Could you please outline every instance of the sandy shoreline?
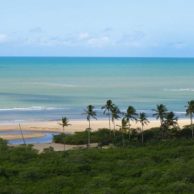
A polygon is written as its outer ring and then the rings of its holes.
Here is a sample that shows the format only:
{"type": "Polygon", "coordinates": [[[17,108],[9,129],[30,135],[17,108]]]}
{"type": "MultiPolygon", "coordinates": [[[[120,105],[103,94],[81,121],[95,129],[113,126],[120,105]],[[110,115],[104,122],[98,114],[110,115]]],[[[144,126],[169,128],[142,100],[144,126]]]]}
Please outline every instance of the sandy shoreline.
{"type": "MultiPolygon", "coordinates": [[[[22,134],[2,134],[4,135],[0,135],[0,138],[7,140],[18,140],[22,138],[21,135],[22,134]]],[[[42,133],[33,133],[29,134],[23,134],[23,136],[25,139],[36,138],[44,137],[44,134],[42,133]]]]}
{"type": "MultiPolygon", "coordinates": [[[[39,150],[37,151],[40,153],[41,153],[46,149],[53,148],[54,151],[62,151],[66,150],[67,152],[67,150],[82,149],[86,149],[87,147],[87,145],[68,145],[66,144],[64,148],[64,144],[56,143],[44,143],[42,144],[35,144],[33,145],[33,149],[39,150]]],[[[90,146],[91,148],[95,148],[99,146],[98,145],[97,143],[91,143],[90,146]]],[[[9,145],[12,147],[17,147],[21,146],[17,144],[15,145],[9,145]]]]}
{"type": "MultiPolygon", "coordinates": [[[[25,123],[21,124],[22,130],[25,131],[33,131],[33,132],[29,134],[25,134],[25,138],[40,137],[44,136],[42,135],[44,134],[40,132],[62,132],[62,128],[59,124],[59,121],[45,121],[41,122],[33,122],[25,123]]],[[[72,133],[80,131],[84,131],[88,126],[88,122],[85,120],[74,120],[70,121],[71,125],[64,130],[68,133],[72,133]]],[[[108,120],[92,120],[91,122],[91,126],[93,130],[96,130],[100,128],[107,128],[109,127],[108,122],[108,120]]],[[[18,124],[13,124],[9,123],[11,124],[0,124],[0,131],[19,130],[18,124]]],[[[20,135],[16,134],[2,135],[0,133],[0,137],[3,137],[8,140],[15,139],[19,139],[20,135]]],[[[159,127],[160,125],[159,121],[157,120],[153,120],[144,128],[147,129],[154,127],[159,127]]],[[[180,127],[190,124],[190,120],[188,119],[180,119],[178,122],[180,127]]],[[[132,122],[132,127],[135,128],[140,127],[140,123],[132,122]]],[[[120,125],[120,121],[116,121],[116,125],[120,125]]],[[[116,126],[117,130],[120,126],[116,126]]]]}

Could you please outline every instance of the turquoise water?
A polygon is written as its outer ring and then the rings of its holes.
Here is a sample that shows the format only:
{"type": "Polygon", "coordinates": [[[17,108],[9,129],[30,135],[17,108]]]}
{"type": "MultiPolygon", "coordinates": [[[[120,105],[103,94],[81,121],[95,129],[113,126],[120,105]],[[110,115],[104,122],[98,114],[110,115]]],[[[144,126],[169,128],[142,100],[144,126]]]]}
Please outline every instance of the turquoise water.
{"type": "Polygon", "coordinates": [[[177,114],[183,113],[185,109],[185,105],[188,100],[194,99],[194,58],[65,58],[45,57],[41,58],[37,57],[0,57],[0,122],[14,121],[13,122],[32,120],[51,120],[60,119],[63,114],[73,119],[78,119],[83,117],[82,113],[84,108],[89,104],[94,104],[98,110],[104,104],[107,99],[111,99],[123,110],[129,105],[134,105],[139,111],[143,110],[151,114],[150,110],[154,108],[156,104],[163,103],[167,105],[169,109],[177,112],[177,114]]]}

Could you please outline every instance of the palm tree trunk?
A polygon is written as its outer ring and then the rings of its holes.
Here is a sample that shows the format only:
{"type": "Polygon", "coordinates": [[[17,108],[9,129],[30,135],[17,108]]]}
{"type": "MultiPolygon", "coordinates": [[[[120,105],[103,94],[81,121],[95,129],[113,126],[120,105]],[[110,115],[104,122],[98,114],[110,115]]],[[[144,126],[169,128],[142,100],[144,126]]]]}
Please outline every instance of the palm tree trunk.
{"type": "Polygon", "coordinates": [[[142,145],[144,142],[143,129],[143,123],[142,126],[141,132],[142,140],[142,145]]]}
{"type": "Polygon", "coordinates": [[[162,140],[164,136],[164,132],[163,125],[162,126],[163,122],[161,118],[160,120],[160,127],[162,138],[162,140]]]}
{"type": "Polygon", "coordinates": [[[89,149],[90,145],[90,129],[88,129],[88,142],[87,146],[89,149]]]}
{"type": "Polygon", "coordinates": [[[109,119],[109,129],[111,130],[110,124],[111,126],[110,119],[110,111],[108,111],[109,119]]]}
{"type": "Polygon", "coordinates": [[[125,141],[123,129],[122,130],[122,140],[123,148],[125,145],[125,141]]]}
{"type": "Polygon", "coordinates": [[[128,121],[129,123],[129,130],[128,132],[129,142],[131,138],[130,135],[130,120],[128,121]]]}
{"type": "Polygon", "coordinates": [[[89,149],[90,145],[90,121],[89,119],[89,123],[88,134],[88,141],[87,146],[89,149]]]}
{"type": "Polygon", "coordinates": [[[63,125],[63,129],[64,141],[64,152],[66,147],[65,146],[65,136],[64,127],[63,125]]]}
{"type": "Polygon", "coordinates": [[[111,123],[110,119],[111,121],[110,115],[110,111],[108,112],[109,116],[109,125],[110,135],[111,137],[111,123]]]}
{"type": "Polygon", "coordinates": [[[115,120],[113,120],[114,130],[114,138],[115,136],[115,120]]]}
{"type": "Polygon", "coordinates": [[[21,125],[19,123],[19,127],[21,134],[24,146],[25,145],[26,145],[25,139],[22,131],[21,125]]]}
{"type": "Polygon", "coordinates": [[[194,135],[193,122],[192,114],[190,114],[191,123],[192,135],[192,139],[194,135]]]}

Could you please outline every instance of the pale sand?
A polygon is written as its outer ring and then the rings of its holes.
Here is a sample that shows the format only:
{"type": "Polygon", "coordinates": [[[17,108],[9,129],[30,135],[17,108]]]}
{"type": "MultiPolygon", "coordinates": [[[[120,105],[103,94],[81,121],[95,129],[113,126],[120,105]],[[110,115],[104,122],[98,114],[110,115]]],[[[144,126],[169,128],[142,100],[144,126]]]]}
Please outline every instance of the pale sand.
{"type": "MultiPolygon", "coordinates": [[[[64,151],[64,144],[52,143],[45,143],[43,144],[37,144],[33,145],[33,148],[37,150],[41,153],[46,148],[52,147],[54,150],[55,151],[64,151]]],[[[74,149],[87,148],[87,145],[65,145],[65,150],[70,150],[74,149]]],[[[93,148],[98,146],[98,144],[96,143],[91,143],[93,144],[89,144],[91,145],[89,146],[93,148]]]]}
{"type": "MultiPolygon", "coordinates": [[[[25,138],[30,138],[39,136],[40,138],[44,135],[36,132],[42,132],[40,131],[49,132],[62,132],[62,127],[60,126],[58,121],[48,121],[46,122],[37,122],[25,123],[21,124],[22,130],[25,131],[34,131],[34,133],[29,134],[25,134],[25,138]]],[[[79,131],[84,131],[87,127],[88,129],[88,122],[85,120],[73,120],[69,122],[71,123],[71,125],[65,128],[65,132],[70,133],[78,132],[79,131]]],[[[91,126],[92,130],[96,130],[100,128],[109,128],[108,120],[92,120],[91,122],[91,126]]],[[[0,124],[0,131],[13,130],[19,130],[19,128],[17,124],[0,124]]],[[[146,127],[145,125],[145,130],[154,127],[159,127],[160,125],[159,121],[157,120],[152,120],[146,127]]],[[[183,119],[178,121],[180,127],[182,127],[190,124],[190,120],[188,119],[183,119]]],[[[9,139],[17,139],[21,138],[21,135],[15,135],[11,134],[10,136],[6,135],[8,140],[9,139]],[[19,137],[17,138],[14,137],[19,137]]],[[[131,128],[135,128],[140,127],[140,123],[132,122],[131,128]]],[[[116,125],[120,125],[122,121],[116,121],[116,125]]],[[[117,129],[119,129],[119,126],[116,126],[117,129]]],[[[113,126],[111,122],[111,126],[113,129],[113,126]]],[[[5,138],[5,135],[1,135],[1,137],[4,136],[5,138]]]]}
{"type": "MultiPolygon", "coordinates": [[[[65,145],[65,146],[64,148],[64,144],[54,143],[44,143],[42,144],[34,144],[33,147],[34,149],[38,150],[39,153],[41,153],[45,150],[44,149],[52,147],[54,150],[55,151],[62,151],[67,150],[65,151],[70,150],[79,149],[83,149],[87,148],[87,145],[65,145]]],[[[95,148],[99,146],[98,145],[97,143],[91,143],[90,146],[91,148],[95,148]]],[[[21,145],[9,145],[12,147],[18,147],[21,145]]]]}
{"type": "MultiPolygon", "coordinates": [[[[21,134],[2,134],[4,135],[0,135],[0,138],[7,140],[13,140],[22,139],[22,138],[21,134]]],[[[41,133],[39,133],[35,132],[37,133],[25,134],[23,135],[24,139],[37,138],[44,137],[45,134],[41,133]]]]}

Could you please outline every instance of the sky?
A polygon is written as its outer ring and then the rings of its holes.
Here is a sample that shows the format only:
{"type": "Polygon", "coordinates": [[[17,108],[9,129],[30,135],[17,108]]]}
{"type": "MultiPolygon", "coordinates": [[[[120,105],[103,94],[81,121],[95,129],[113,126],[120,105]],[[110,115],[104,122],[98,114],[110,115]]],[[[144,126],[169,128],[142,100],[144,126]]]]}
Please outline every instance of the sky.
{"type": "Polygon", "coordinates": [[[117,57],[121,56],[132,57],[194,57],[194,0],[0,0],[0,56],[108,56],[117,57]]]}

